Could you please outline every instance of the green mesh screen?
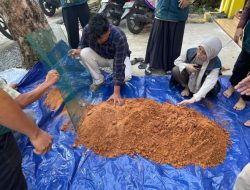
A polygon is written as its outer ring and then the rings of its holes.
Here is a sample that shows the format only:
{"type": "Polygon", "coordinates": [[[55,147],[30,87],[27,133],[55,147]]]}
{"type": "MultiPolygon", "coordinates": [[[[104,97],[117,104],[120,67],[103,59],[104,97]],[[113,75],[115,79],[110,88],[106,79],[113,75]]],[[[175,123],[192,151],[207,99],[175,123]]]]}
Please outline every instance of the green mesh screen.
{"type": "Polygon", "coordinates": [[[27,40],[30,44],[32,48],[37,54],[40,60],[44,63],[48,70],[51,69],[56,69],[60,75],[60,79],[56,85],[62,96],[65,102],[65,106],[73,124],[75,130],[77,130],[77,124],[82,114],[85,107],[86,107],[86,103],[81,100],[76,96],[77,92],[75,88],[71,84],[72,81],[67,74],[67,73],[70,68],[71,67],[67,67],[67,62],[71,60],[68,56],[69,47],[62,46],[65,48],[57,48],[58,40],[54,34],[54,33],[50,27],[36,31],[27,35],[27,40]]]}

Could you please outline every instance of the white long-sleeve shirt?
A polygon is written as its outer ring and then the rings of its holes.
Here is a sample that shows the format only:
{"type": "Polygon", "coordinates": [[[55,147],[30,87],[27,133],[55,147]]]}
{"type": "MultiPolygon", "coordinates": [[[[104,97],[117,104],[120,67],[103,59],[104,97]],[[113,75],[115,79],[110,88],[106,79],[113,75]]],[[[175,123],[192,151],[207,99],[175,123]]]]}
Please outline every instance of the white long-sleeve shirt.
{"type": "MultiPolygon", "coordinates": [[[[189,76],[189,80],[188,84],[189,90],[193,93],[194,93],[193,97],[194,97],[196,101],[200,101],[203,98],[213,89],[217,82],[219,77],[220,68],[216,68],[211,71],[206,78],[202,85],[201,86],[202,79],[204,75],[206,70],[209,63],[208,61],[207,61],[203,63],[201,69],[200,68],[199,72],[191,73],[189,76]]],[[[174,64],[179,67],[180,72],[182,72],[186,67],[188,63],[185,62],[186,58],[186,54],[183,54],[175,60],[174,64]]],[[[195,64],[196,64],[194,60],[192,63],[195,64]]]]}

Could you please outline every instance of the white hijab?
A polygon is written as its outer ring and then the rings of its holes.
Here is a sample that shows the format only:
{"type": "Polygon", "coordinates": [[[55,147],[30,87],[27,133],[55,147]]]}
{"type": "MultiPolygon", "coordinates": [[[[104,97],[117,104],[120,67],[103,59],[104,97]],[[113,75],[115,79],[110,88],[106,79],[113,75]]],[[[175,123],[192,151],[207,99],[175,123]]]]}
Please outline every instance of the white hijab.
{"type": "MultiPolygon", "coordinates": [[[[199,90],[201,86],[201,82],[204,74],[206,70],[210,60],[214,58],[218,55],[222,48],[222,44],[220,39],[216,37],[210,37],[206,39],[199,45],[203,47],[205,51],[207,56],[207,60],[206,61],[202,63],[202,66],[199,72],[192,73],[190,76],[188,85],[191,92],[195,93],[199,90]]],[[[196,64],[195,60],[193,63],[196,64]]],[[[200,64],[199,62],[198,64],[200,64]]]]}
{"type": "Polygon", "coordinates": [[[201,43],[200,46],[202,46],[205,50],[207,57],[207,61],[208,61],[214,58],[218,55],[222,48],[222,44],[220,39],[216,37],[210,37],[208,38],[201,43]]]}

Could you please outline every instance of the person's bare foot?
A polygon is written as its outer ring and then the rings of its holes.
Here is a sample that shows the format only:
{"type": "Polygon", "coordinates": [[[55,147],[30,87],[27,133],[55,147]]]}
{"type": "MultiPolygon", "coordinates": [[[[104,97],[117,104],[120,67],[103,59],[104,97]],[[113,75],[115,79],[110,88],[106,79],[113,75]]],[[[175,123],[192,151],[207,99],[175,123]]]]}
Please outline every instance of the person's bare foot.
{"type": "Polygon", "coordinates": [[[244,109],[246,105],[245,101],[241,98],[240,98],[233,108],[234,108],[234,109],[239,111],[244,109]]]}
{"type": "Polygon", "coordinates": [[[230,70],[230,67],[222,66],[221,71],[222,72],[230,70]]]}
{"type": "Polygon", "coordinates": [[[229,87],[226,91],[224,91],[223,95],[227,98],[231,97],[234,92],[234,86],[229,87]]]}
{"type": "Polygon", "coordinates": [[[248,120],[243,124],[247,127],[250,127],[250,120],[248,120]]]}
{"type": "Polygon", "coordinates": [[[190,95],[190,92],[188,88],[187,87],[181,92],[181,96],[185,96],[183,97],[188,96],[190,95]]]}

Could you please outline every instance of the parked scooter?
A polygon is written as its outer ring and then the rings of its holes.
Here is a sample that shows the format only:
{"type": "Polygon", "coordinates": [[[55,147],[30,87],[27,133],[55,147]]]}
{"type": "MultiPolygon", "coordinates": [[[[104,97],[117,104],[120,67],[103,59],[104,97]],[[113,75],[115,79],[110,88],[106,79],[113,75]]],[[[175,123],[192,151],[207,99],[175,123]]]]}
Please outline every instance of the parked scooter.
{"type": "Polygon", "coordinates": [[[126,2],[123,7],[125,10],[121,18],[122,19],[126,18],[127,22],[127,26],[130,32],[135,34],[139,34],[144,28],[145,25],[153,22],[154,16],[154,12],[156,5],[157,0],[134,0],[136,1],[126,2]]]}
{"type": "Polygon", "coordinates": [[[45,15],[49,16],[50,17],[54,15],[57,8],[59,8],[61,6],[60,1],[61,0],[39,0],[39,4],[41,8],[45,15]]]}
{"type": "Polygon", "coordinates": [[[12,40],[14,39],[12,37],[5,22],[1,15],[0,16],[0,32],[6,37],[12,40]]]}
{"type": "Polygon", "coordinates": [[[123,5],[124,5],[126,1],[130,1],[128,0],[102,0],[101,3],[101,7],[98,13],[103,13],[108,19],[111,24],[118,26],[120,24],[122,13],[123,15],[124,8],[123,10],[123,5]]]}

